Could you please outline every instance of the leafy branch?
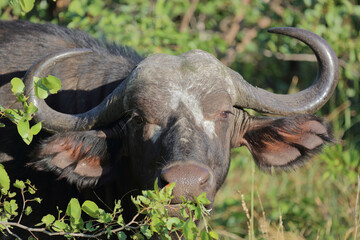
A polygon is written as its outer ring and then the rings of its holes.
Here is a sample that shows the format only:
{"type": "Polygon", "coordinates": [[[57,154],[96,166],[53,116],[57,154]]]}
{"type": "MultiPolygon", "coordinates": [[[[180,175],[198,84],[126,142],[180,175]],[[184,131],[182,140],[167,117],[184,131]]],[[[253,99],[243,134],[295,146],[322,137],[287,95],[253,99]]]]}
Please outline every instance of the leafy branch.
{"type": "MultiPolygon", "coordinates": [[[[28,103],[27,101],[29,98],[25,93],[25,85],[20,78],[13,78],[11,81],[11,90],[16,97],[16,100],[9,106],[5,108],[0,105],[0,118],[6,118],[13,122],[17,126],[17,130],[20,135],[25,143],[29,145],[32,140],[34,135],[37,135],[40,131],[42,126],[41,122],[38,123],[30,127],[30,121],[34,116],[38,110],[36,106],[32,102],[28,103]],[[13,109],[16,104],[17,107],[17,103],[21,105],[22,109],[17,108],[13,109]]],[[[33,81],[34,86],[35,94],[39,99],[43,99],[47,98],[49,94],[53,94],[58,92],[61,88],[61,81],[57,78],[50,75],[41,79],[35,77],[33,81]]],[[[5,127],[5,124],[0,122],[0,127],[5,127]]]]}
{"type": "Polygon", "coordinates": [[[170,184],[160,190],[156,180],[154,186],[154,190],[144,190],[141,195],[131,198],[138,211],[130,221],[125,223],[122,214],[123,210],[121,206],[121,201],[115,201],[115,205],[111,213],[101,209],[94,201],[86,200],[80,205],[79,201],[75,198],[71,199],[68,204],[66,211],[58,209],[58,213],[56,217],[52,214],[48,214],[41,219],[41,222],[32,227],[24,226],[21,222],[24,216],[29,216],[32,212],[32,207],[27,205],[32,202],[41,203],[41,198],[33,197],[37,189],[29,180],[24,181],[16,180],[12,186],[20,190],[22,201],[22,208],[20,214],[18,213],[19,207],[15,199],[16,193],[10,191],[10,180],[3,166],[0,163],[0,187],[1,191],[0,200],[0,232],[9,234],[19,239],[22,239],[12,231],[17,228],[28,231],[37,240],[35,233],[41,233],[50,236],[62,236],[73,239],[80,238],[98,238],[102,236],[110,237],[115,236],[119,239],[126,239],[129,235],[134,239],[149,239],[153,236],[158,236],[162,239],[182,238],[189,239],[196,239],[199,235],[202,240],[213,239],[218,239],[218,235],[207,226],[207,218],[211,212],[205,206],[210,203],[205,193],[195,198],[195,201],[191,202],[184,199],[182,203],[175,206],[171,204],[172,194],[175,183],[170,184]],[[176,208],[179,213],[178,217],[169,216],[168,210],[172,208],[176,208]],[[197,224],[201,219],[205,224],[205,229],[201,231],[198,229],[197,224]],[[85,221],[83,217],[90,219],[85,221]],[[32,198],[27,198],[29,194],[32,198]]]}

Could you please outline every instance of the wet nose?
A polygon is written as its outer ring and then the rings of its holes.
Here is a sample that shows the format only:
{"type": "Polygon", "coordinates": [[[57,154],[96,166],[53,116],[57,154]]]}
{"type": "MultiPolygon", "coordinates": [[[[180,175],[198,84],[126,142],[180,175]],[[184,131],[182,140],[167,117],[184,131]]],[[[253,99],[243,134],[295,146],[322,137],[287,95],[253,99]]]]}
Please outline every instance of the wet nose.
{"type": "Polygon", "coordinates": [[[173,204],[180,203],[182,202],[181,197],[182,196],[187,200],[193,201],[195,196],[196,197],[205,192],[208,199],[213,203],[214,200],[216,189],[214,177],[211,171],[204,167],[194,163],[178,163],[162,170],[161,175],[161,179],[164,186],[169,183],[175,183],[175,186],[173,190],[174,199],[172,201],[173,204]]]}

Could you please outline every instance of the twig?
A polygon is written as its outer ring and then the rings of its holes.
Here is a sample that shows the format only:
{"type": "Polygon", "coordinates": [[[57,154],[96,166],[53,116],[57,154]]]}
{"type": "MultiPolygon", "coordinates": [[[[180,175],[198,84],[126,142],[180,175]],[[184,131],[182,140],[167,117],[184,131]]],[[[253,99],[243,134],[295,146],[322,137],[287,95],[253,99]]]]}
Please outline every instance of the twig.
{"type": "Polygon", "coordinates": [[[184,32],[188,27],[191,19],[196,9],[197,5],[199,1],[200,0],[195,0],[191,1],[191,4],[188,10],[184,16],[181,22],[180,28],[179,30],[180,32],[184,32]]]}
{"type": "Polygon", "coordinates": [[[18,239],[21,240],[21,238],[10,230],[8,226],[4,225],[5,228],[8,233],[18,239]]]}
{"type": "Polygon", "coordinates": [[[257,36],[258,32],[257,27],[253,27],[255,28],[245,29],[243,30],[244,34],[243,38],[241,42],[236,44],[235,48],[229,48],[226,53],[225,57],[222,60],[221,58],[221,62],[227,66],[230,66],[236,59],[236,54],[243,52],[248,44],[257,36]]]}
{"type": "Polygon", "coordinates": [[[21,222],[23,215],[23,214],[25,210],[26,202],[24,194],[24,190],[22,189],[21,188],[21,193],[23,204],[21,213],[17,223],[19,224],[21,222]]]}
{"type": "MultiPolygon", "coordinates": [[[[45,234],[49,236],[67,236],[76,237],[93,238],[97,238],[107,233],[105,230],[94,235],[82,233],[61,232],[51,232],[47,230],[44,228],[34,228],[28,227],[24,225],[12,222],[8,222],[0,221],[0,225],[3,225],[11,235],[15,235],[10,231],[8,230],[8,226],[13,226],[18,228],[23,229],[31,233],[36,232],[45,234]]],[[[126,229],[130,229],[134,230],[139,229],[139,226],[133,227],[135,226],[129,226],[132,224],[137,222],[131,221],[131,222],[122,227],[115,229],[110,232],[115,233],[122,231],[126,229]]]]}
{"type": "Polygon", "coordinates": [[[350,107],[351,106],[351,102],[349,100],[343,103],[329,114],[330,115],[326,116],[326,120],[330,122],[337,117],[344,111],[350,107]]]}
{"type": "Polygon", "coordinates": [[[97,199],[110,211],[112,211],[112,208],[109,207],[111,206],[109,206],[99,197],[95,191],[93,191],[94,194],[97,199]]]}
{"type": "Polygon", "coordinates": [[[278,52],[274,53],[269,50],[264,50],[263,55],[270,58],[270,57],[274,57],[279,60],[288,61],[302,61],[313,62],[317,62],[316,56],[313,54],[286,54],[280,53],[278,52]]]}
{"type": "Polygon", "coordinates": [[[143,209],[134,216],[131,221],[127,224],[126,225],[126,226],[115,229],[110,232],[114,233],[124,230],[126,228],[130,228],[135,230],[141,227],[137,226],[139,227],[130,227],[132,224],[136,224],[137,222],[135,221],[139,216],[141,214],[148,209],[145,209],[147,208],[143,209]],[[126,227],[127,225],[128,227],[126,227]]]}
{"type": "Polygon", "coordinates": [[[355,217],[354,215],[355,222],[354,239],[355,240],[357,239],[358,225],[359,225],[358,222],[359,215],[358,214],[359,197],[360,193],[360,175],[356,176],[358,177],[358,183],[356,199],[355,206],[355,217]]]}
{"type": "Polygon", "coordinates": [[[240,11],[234,18],[234,19],[231,25],[229,30],[226,34],[224,38],[227,44],[231,44],[235,39],[240,29],[240,24],[241,22],[244,18],[244,11],[240,11]]]}
{"type": "MultiPolygon", "coordinates": [[[[18,228],[23,229],[33,234],[33,232],[37,232],[45,234],[49,236],[67,236],[76,237],[93,238],[97,238],[103,235],[109,233],[105,230],[104,230],[96,234],[75,233],[61,232],[51,232],[47,230],[44,228],[34,228],[28,227],[19,223],[0,221],[0,225],[3,225],[6,229],[8,233],[16,237],[20,240],[22,239],[13,233],[12,233],[8,226],[13,226],[18,228]]],[[[127,229],[136,230],[140,228],[140,226],[132,226],[130,225],[137,224],[136,220],[139,216],[141,213],[145,211],[145,209],[143,209],[143,210],[136,214],[131,221],[124,226],[110,231],[115,234],[116,233],[127,229]]]]}

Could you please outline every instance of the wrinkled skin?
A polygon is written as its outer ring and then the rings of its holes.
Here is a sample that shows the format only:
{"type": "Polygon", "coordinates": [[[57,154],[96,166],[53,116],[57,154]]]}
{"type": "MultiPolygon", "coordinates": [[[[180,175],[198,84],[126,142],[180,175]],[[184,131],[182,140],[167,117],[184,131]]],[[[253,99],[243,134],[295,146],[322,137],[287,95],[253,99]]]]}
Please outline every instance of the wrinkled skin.
{"type": "Polygon", "coordinates": [[[214,170],[214,175],[216,179],[216,190],[222,185],[229,166],[230,150],[230,143],[234,119],[230,96],[227,90],[231,88],[230,84],[225,85],[223,80],[224,70],[217,76],[207,76],[208,68],[218,67],[218,61],[208,54],[201,51],[194,51],[177,57],[173,56],[155,55],[149,57],[140,64],[133,72],[128,84],[128,93],[125,97],[126,111],[132,112],[136,118],[141,118],[140,124],[135,120],[129,128],[129,147],[131,156],[135,156],[131,161],[136,171],[145,171],[142,175],[146,176],[141,184],[146,184],[147,179],[154,179],[154,171],[160,167],[178,161],[194,161],[214,170]],[[197,80],[201,75],[203,80],[211,77],[214,83],[211,89],[204,87],[204,82],[197,80]],[[175,77],[170,81],[163,78],[163,71],[169,71],[170,68],[175,77]],[[194,56],[204,54],[208,60],[206,66],[194,56]],[[145,160],[148,167],[141,169],[136,168],[142,164],[138,161],[150,157],[154,158],[145,160]],[[138,138],[137,142],[130,140],[138,138]],[[149,88],[155,92],[149,92],[149,88]],[[165,103],[162,99],[168,99],[165,103]],[[152,66],[162,66],[157,68],[152,66]],[[157,106],[162,106],[160,110],[157,106]]]}
{"type": "MultiPolygon", "coordinates": [[[[23,22],[0,22],[0,59],[7,59],[0,62],[0,105],[9,106],[13,100],[8,83],[13,76],[23,77],[32,64],[49,53],[68,48],[89,48],[92,52],[63,59],[45,71],[60,78],[63,83],[63,91],[49,99],[46,103],[55,111],[69,114],[82,113],[96,106],[116,88],[121,95],[114,105],[109,100],[109,111],[104,114],[112,120],[82,130],[73,128],[61,130],[50,128],[57,125],[59,118],[44,119],[46,130],[28,147],[21,143],[13,125],[7,122],[6,128],[0,129],[0,162],[6,163],[13,175],[20,174],[31,179],[37,169],[40,173],[35,176],[39,189],[46,184],[46,197],[55,206],[73,197],[93,197],[92,188],[108,203],[141,190],[151,188],[158,177],[160,188],[175,181],[173,204],[179,204],[181,195],[190,200],[204,191],[213,203],[216,193],[224,182],[229,168],[231,148],[246,146],[252,154],[258,166],[265,170],[294,168],[321,150],[325,144],[332,141],[331,128],[320,118],[307,114],[294,114],[288,117],[252,117],[239,106],[238,100],[243,91],[236,85],[238,81],[244,81],[241,76],[225,66],[212,55],[200,50],[194,50],[178,56],[155,54],[143,59],[133,51],[114,46],[104,46],[82,33],[50,25],[39,25],[23,22]],[[60,184],[55,181],[56,176],[60,179],[60,184]],[[74,185],[83,191],[78,192],[74,185]]],[[[125,208],[131,209],[125,199],[125,208]]]]}

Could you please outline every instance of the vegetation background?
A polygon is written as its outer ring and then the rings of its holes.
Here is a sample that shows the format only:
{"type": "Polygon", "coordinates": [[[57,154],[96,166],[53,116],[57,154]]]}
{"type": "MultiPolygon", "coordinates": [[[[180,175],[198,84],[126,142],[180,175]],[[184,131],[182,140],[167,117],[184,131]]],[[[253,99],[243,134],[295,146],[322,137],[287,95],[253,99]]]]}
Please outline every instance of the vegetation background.
{"type": "Polygon", "coordinates": [[[217,0],[210,1],[200,0],[126,0],[120,1],[98,0],[36,0],[35,8],[25,15],[20,15],[20,8],[9,6],[9,0],[0,0],[0,19],[26,19],[35,22],[50,22],[82,30],[100,39],[106,38],[107,41],[130,46],[145,56],[154,53],[178,54],[197,48],[210,52],[227,65],[238,72],[254,85],[279,93],[295,92],[310,85],[315,77],[317,70],[316,60],[309,48],[295,40],[285,37],[267,33],[266,29],[279,26],[299,27],[315,32],[328,41],[338,55],[340,62],[340,80],[333,97],[318,114],[324,116],[333,126],[337,143],[325,149],[324,153],[314,159],[304,167],[295,171],[271,175],[262,172],[255,168],[250,155],[246,149],[236,149],[233,154],[230,173],[224,186],[217,195],[211,223],[213,229],[224,239],[360,239],[359,195],[360,153],[360,63],[360,0],[354,0],[217,0]]]}

